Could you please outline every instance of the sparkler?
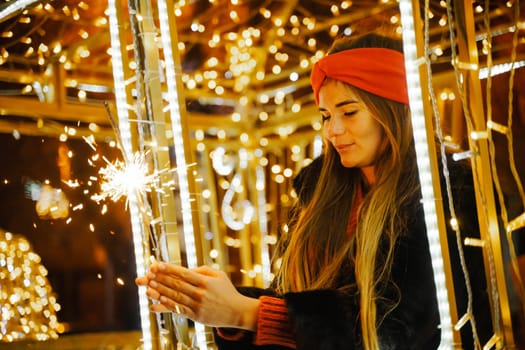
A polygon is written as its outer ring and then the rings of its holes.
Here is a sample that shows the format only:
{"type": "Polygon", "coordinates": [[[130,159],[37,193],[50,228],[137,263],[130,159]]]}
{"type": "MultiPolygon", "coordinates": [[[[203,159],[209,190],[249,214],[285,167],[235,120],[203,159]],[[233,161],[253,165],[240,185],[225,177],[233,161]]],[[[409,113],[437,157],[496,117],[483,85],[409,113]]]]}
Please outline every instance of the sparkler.
{"type": "Polygon", "coordinates": [[[98,203],[104,200],[109,199],[115,202],[119,200],[123,197],[127,198],[131,193],[139,193],[141,197],[152,190],[150,189],[155,186],[158,176],[156,173],[148,174],[149,170],[148,167],[147,158],[145,153],[137,152],[127,161],[116,160],[112,163],[104,157],[107,166],[98,170],[101,177],[101,181],[100,186],[101,192],[90,197],[98,203]]]}
{"type": "MultiPolygon", "coordinates": [[[[121,133],[107,103],[106,108],[117,139],[117,146],[121,151],[123,160],[110,161],[103,156],[106,166],[99,169],[97,181],[100,185],[100,193],[91,196],[91,199],[99,203],[106,200],[117,201],[126,198],[126,208],[132,210],[132,222],[134,217],[135,223],[141,227],[140,232],[134,240],[136,246],[139,250],[139,254],[136,253],[137,263],[141,270],[137,270],[137,275],[145,274],[146,261],[142,259],[148,257],[150,261],[158,260],[165,261],[167,257],[165,249],[161,249],[161,242],[166,233],[159,224],[163,219],[162,214],[155,213],[150,202],[154,200],[156,195],[167,195],[169,191],[175,191],[176,179],[172,176],[178,168],[167,167],[159,169],[155,165],[155,155],[149,151],[127,152],[123,146],[121,133]],[[145,248],[149,253],[143,253],[145,248]],[[133,215],[133,208],[135,208],[135,215],[133,215]]],[[[175,327],[177,331],[178,347],[187,346],[187,326],[183,319],[175,321],[175,327]]],[[[149,349],[153,341],[149,324],[145,324],[143,328],[144,338],[144,349],[149,349]]],[[[142,294],[142,298],[139,302],[141,309],[141,318],[147,322],[149,309],[147,300],[142,294]]],[[[156,315],[159,330],[165,330],[165,325],[161,315],[156,315]]],[[[93,150],[96,150],[96,145],[93,139],[87,137],[85,140],[93,150]]],[[[159,331],[160,337],[165,337],[170,333],[159,331]]],[[[186,164],[184,168],[189,168],[196,163],[186,164]]],[[[169,339],[163,338],[162,343],[169,343],[169,339]]]]}

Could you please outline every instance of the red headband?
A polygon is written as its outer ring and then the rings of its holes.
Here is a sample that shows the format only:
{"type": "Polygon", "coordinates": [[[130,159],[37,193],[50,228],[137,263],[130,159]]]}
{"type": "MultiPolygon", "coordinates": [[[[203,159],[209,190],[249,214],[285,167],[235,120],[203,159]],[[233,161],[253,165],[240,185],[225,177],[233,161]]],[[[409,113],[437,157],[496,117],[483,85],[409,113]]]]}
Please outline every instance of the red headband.
{"type": "Polygon", "coordinates": [[[341,81],[353,86],[382,97],[408,105],[408,98],[404,57],[402,53],[394,50],[382,48],[356,48],[342,51],[327,55],[317,62],[313,67],[311,74],[311,83],[314,93],[316,103],[318,103],[319,95],[319,91],[325,78],[330,78],[341,81]]]}

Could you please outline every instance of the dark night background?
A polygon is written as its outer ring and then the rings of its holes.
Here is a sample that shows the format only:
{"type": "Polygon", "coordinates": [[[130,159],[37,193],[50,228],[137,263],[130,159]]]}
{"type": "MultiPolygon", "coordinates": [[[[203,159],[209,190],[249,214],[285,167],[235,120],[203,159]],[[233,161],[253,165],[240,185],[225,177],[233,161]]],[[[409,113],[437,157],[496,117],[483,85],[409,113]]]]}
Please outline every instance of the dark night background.
{"type": "MultiPolygon", "coordinates": [[[[139,318],[137,290],[134,283],[135,273],[132,234],[124,200],[115,203],[107,201],[108,210],[106,214],[101,214],[102,203],[98,204],[89,198],[99,191],[98,182],[90,180],[90,176],[97,176],[99,168],[106,165],[101,158],[93,167],[87,160],[96,153],[82,138],[61,142],[55,138],[21,136],[17,139],[11,134],[0,134],[2,149],[0,153],[0,229],[24,236],[32,245],[33,249],[42,259],[42,263],[48,271],[48,278],[61,308],[57,315],[59,322],[65,324],[65,333],[128,330],[139,329],[139,318]],[[37,214],[34,201],[26,193],[26,186],[32,182],[43,183],[47,180],[52,187],[62,189],[70,201],[69,223],[64,219],[41,219],[37,214]],[[64,166],[64,158],[59,158],[59,148],[66,146],[74,154],[64,166]],[[70,188],[62,182],[65,175],[72,180],[78,180],[79,188],[70,188]],[[82,203],[84,208],[73,212],[72,208],[82,203]],[[94,230],[90,230],[90,224],[94,225],[94,230]]],[[[121,155],[119,151],[100,141],[95,151],[112,161],[121,155]]]]}

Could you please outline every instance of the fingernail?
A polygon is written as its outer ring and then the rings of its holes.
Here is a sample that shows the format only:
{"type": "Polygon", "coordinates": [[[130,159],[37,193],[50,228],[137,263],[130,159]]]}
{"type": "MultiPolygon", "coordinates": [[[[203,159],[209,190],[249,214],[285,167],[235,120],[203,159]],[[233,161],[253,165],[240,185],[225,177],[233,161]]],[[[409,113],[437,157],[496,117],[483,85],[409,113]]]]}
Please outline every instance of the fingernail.
{"type": "Polygon", "coordinates": [[[161,270],[165,270],[165,268],[166,268],[164,263],[159,263],[159,269],[161,270]]]}
{"type": "Polygon", "coordinates": [[[154,288],[158,287],[158,283],[157,282],[152,280],[153,281],[150,281],[149,285],[154,288]]]}

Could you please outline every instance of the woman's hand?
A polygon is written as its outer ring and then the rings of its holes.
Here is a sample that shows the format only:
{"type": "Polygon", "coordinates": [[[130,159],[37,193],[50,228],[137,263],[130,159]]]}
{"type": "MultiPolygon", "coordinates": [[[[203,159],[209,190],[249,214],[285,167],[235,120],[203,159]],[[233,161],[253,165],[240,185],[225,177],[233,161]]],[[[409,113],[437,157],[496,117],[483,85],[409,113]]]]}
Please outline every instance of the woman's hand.
{"type": "Polygon", "coordinates": [[[190,269],[180,266],[156,261],[152,266],[147,276],[137,278],[136,283],[140,286],[147,286],[146,294],[152,299],[160,303],[151,305],[151,310],[155,312],[173,311],[200,323],[216,327],[230,327],[251,330],[256,330],[257,314],[259,303],[257,299],[246,297],[238,292],[224,272],[216,270],[206,266],[190,269]]]}

